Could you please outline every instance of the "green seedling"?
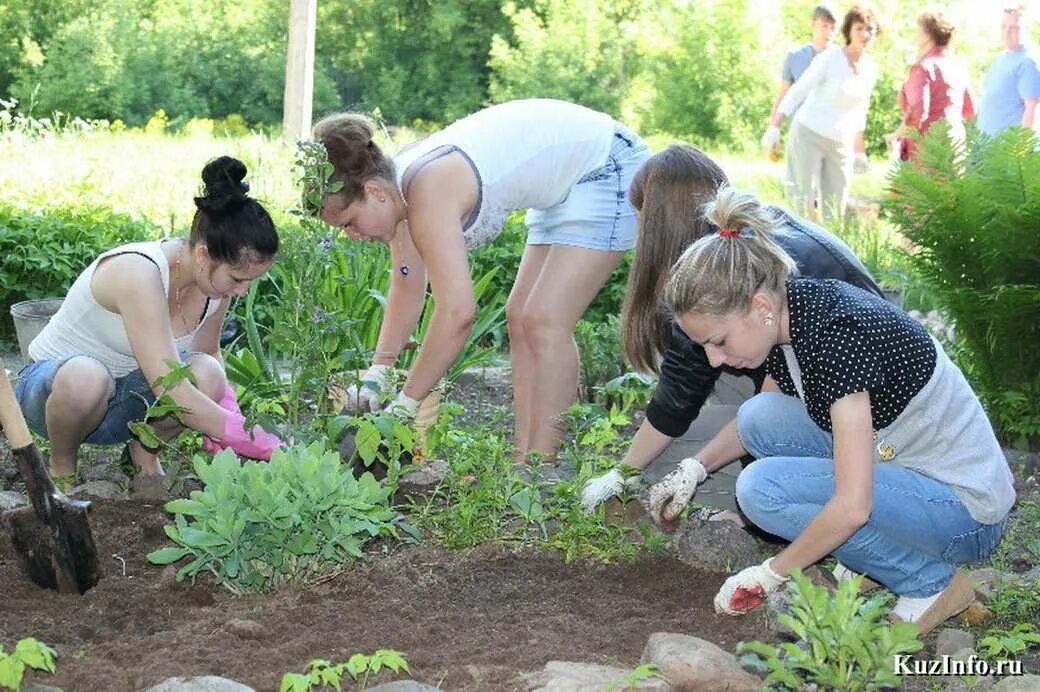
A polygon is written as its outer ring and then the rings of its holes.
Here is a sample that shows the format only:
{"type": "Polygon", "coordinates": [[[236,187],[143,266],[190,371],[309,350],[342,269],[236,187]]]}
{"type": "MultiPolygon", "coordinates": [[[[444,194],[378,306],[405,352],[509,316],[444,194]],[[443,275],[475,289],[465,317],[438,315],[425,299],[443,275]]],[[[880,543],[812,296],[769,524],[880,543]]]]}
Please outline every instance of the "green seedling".
{"type": "Polygon", "coordinates": [[[27,668],[46,671],[53,674],[56,670],[55,663],[56,651],[46,644],[30,637],[18,641],[13,652],[9,654],[0,646],[0,688],[12,690],[20,690],[24,674],[27,668]]]}
{"type": "Polygon", "coordinates": [[[370,655],[355,653],[345,663],[333,664],[329,660],[318,659],[308,662],[309,670],[307,674],[286,673],[281,680],[280,692],[308,692],[316,687],[323,689],[327,687],[340,691],[344,672],[359,684],[360,689],[365,690],[371,677],[377,674],[384,668],[390,669],[395,673],[410,672],[407,662],[401,653],[392,649],[380,649],[370,655]]]}

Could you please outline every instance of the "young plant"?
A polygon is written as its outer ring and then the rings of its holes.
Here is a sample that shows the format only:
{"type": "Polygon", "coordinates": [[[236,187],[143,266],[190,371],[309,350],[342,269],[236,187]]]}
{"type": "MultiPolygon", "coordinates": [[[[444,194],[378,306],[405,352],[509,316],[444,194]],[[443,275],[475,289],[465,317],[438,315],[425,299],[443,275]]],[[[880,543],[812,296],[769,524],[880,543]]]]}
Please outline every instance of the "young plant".
{"type": "Polygon", "coordinates": [[[309,670],[307,674],[286,673],[281,680],[280,692],[308,692],[315,687],[330,687],[340,691],[344,672],[359,684],[360,689],[366,690],[370,677],[377,674],[384,668],[390,669],[395,673],[410,672],[407,662],[401,653],[392,649],[380,649],[370,655],[355,653],[345,663],[333,664],[329,661],[318,659],[308,662],[309,670]]]}
{"type": "Polygon", "coordinates": [[[57,654],[54,649],[44,643],[30,637],[19,640],[10,655],[0,646],[0,689],[20,690],[24,674],[27,668],[46,671],[53,674],[56,670],[54,660],[57,654]]]}
{"type": "Polygon", "coordinates": [[[168,564],[191,558],[176,574],[177,581],[207,573],[233,592],[272,589],[285,582],[309,580],[338,569],[345,560],[361,558],[364,543],[377,536],[396,537],[400,522],[388,505],[391,487],[384,487],[368,472],[357,479],[341,464],[338,454],[317,443],[276,449],[269,463],[241,461],[228,449],[210,458],[199,455],[193,461],[195,472],[205,487],[192,493],[190,499],[177,499],[166,503],[166,510],[174,515],[174,523],[164,526],[167,535],[178,546],[163,548],[147,555],[152,564],[168,564]]]}
{"type": "Polygon", "coordinates": [[[792,572],[792,598],[790,614],[782,614],[777,617],[805,643],[804,647],[788,642],[776,647],[757,641],[738,644],[738,652],[750,652],[750,663],[767,666],[769,681],[786,689],[800,690],[809,685],[852,692],[899,686],[901,679],[892,666],[893,656],[919,651],[922,647],[915,624],[902,622],[893,625],[887,620],[888,610],[883,597],[866,598],[859,594],[860,579],[841,582],[833,596],[824,586],[816,586],[799,570],[792,572]]]}
{"type": "Polygon", "coordinates": [[[1040,633],[1032,623],[1019,623],[1009,630],[995,628],[988,630],[986,635],[979,640],[980,652],[984,658],[991,660],[1006,659],[1013,658],[1031,648],[1040,648],[1040,633]]]}
{"type": "Polygon", "coordinates": [[[641,664],[628,673],[624,681],[612,683],[608,684],[606,688],[607,692],[614,692],[621,690],[637,689],[640,683],[646,681],[653,679],[667,680],[656,664],[650,663],[646,664],[641,664]]]}

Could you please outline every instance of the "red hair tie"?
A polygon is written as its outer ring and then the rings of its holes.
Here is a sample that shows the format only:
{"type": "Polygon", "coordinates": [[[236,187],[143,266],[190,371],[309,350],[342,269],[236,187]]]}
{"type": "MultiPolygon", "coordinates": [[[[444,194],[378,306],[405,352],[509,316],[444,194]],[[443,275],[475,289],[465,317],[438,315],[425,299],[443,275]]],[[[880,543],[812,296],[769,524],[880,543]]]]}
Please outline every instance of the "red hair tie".
{"type": "Polygon", "coordinates": [[[720,228],[719,235],[723,237],[730,238],[738,238],[742,236],[739,230],[728,228],[720,228]]]}

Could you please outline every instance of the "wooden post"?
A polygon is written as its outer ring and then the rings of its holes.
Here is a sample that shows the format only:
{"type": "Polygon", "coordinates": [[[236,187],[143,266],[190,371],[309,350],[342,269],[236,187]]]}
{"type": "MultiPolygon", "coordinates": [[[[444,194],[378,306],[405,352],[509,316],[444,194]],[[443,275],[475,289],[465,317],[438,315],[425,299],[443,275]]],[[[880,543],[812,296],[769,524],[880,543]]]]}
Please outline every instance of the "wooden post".
{"type": "Polygon", "coordinates": [[[294,143],[309,136],[312,120],[317,0],[291,0],[289,22],[289,30],[283,112],[283,134],[288,142],[294,143]]]}

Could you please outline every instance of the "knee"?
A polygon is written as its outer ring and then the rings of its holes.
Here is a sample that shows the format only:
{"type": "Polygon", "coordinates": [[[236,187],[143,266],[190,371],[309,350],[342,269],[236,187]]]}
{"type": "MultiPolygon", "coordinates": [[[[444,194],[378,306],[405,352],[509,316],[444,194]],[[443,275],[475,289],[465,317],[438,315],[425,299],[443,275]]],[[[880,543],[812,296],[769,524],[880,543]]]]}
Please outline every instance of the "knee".
{"type": "Polygon", "coordinates": [[[754,456],[759,457],[764,456],[765,439],[776,430],[780,422],[779,412],[787,406],[792,397],[776,392],[762,392],[745,401],[738,410],[737,417],[737,428],[739,437],[746,450],[754,456]]]}
{"type": "Polygon", "coordinates": [[[507,302],[505,310],[506,320],[511,342],[519,342],[524,340],[525,336],[523,325],[523,301],[510,298],[507,302]]]}
{"type": "Polygon", "coordinates": [[[196,387],[207,396],[215,401],[221,400],[227,380],[226,375],[219,363],[213,356],[205,353],[194,353],[188,359],[189,367],[196,381],[196,387]]]}
{"type": "Polygon", "coordinates": [[[771,459],[765,459],[754,462],[740,472],[735,487],[735,495],[738,505],[747,516],[760,525],[759,521],[764,513],[782,503],[781,495],[777,477],[774,472],[778,465],[776,461],[771,459]]]}
{"type": "Polygon", "coordinates": [[[520,319],[522,329],[529,344],[536,356],[559,350],[561,337],[571,339],[573,330],[566,327],[553,320],[551,316],[542,311],[532,310],[526,310],[520,319]]]}
{"type": "Polygon", "coordinates": [[[105,366],[93,358],[82,356],[78,356],[70,359],[57,370],[52,385],[51,395],[48,403],[52,402],[66,404],[74,410],[86,412],[95,410],[106,405],[114,391],[114,380],[105,366]]]}

